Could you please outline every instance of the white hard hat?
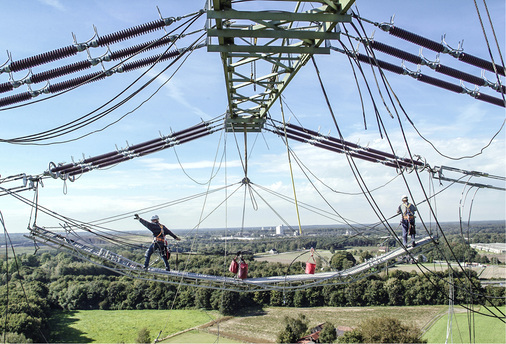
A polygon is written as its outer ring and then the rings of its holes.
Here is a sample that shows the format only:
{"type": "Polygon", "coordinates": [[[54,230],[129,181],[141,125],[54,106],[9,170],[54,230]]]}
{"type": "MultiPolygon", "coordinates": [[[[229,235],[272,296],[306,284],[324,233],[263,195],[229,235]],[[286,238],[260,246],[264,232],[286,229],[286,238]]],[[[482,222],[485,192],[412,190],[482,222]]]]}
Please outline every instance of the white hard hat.
{"type": "Polygon", "coordinates": [[[408,196],[407,195],[403,195],[402,198],[403,199],[408,199],[408,196]]]}
{"type": "Polygon", "coordinates": [[[151,221],[158,220],[159,220],[159,219],[158,215],[154,215],[151,217],[151,221]]]}

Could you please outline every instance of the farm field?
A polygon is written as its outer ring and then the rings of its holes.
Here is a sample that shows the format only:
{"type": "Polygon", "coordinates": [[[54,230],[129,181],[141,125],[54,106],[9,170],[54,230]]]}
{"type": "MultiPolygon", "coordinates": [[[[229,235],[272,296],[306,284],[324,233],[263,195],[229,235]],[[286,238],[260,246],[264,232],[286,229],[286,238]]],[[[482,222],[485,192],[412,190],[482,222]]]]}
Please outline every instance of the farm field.
{"type": "Polygon", "coordinates": [[[216,334],[205,332],[195,329],[169,338],[160,342],[165,343],[236,343],[240,344],[244,342],[232,339],[221,336],[218,337],[216,334]]]}
{"type": "MultiPolygon", "coordinates": [[[[506,265],[492,265],[488,264],[482,267],[480,266],[478,267],[474,266],[468,268],[477,272],[479,278],[486,279],[506,279],[506,265]]],[[[420,272],[418,267],[414,264],[399,264],[389,269],[390,271],[395,270],[400,270],[409,272],[412,271],[420,272]]],[[[424,263],[426,264],[420,264],[426,269],[432,271],[445,271],[449,268],[445,265],[424,263]]],[[[460,268],[455,264],[454,268],[460,271],[460,268]]]]}
{"type": "MultiPolygon", "coordinates": [[[[320,308],[291,308],[271,307],[261,311],[247,313],[241,316],[227,318],[219,323],[219,327],[214,325],[207,328],[209,335],[215,334],[208,343],[216,342],[219,331],[220,336],[219,341],[230,343],[230,338],[235,338],[237,343],[275,343],[277,334],[283,328],[283,317],[288,316],[295,317],[299,314],[304,314],[312,327],[328,320],[335,325],[353,327],[357,325],[363,320],[371,317],[384,316],[401,317],[402,322],[420,327],[425,331],[423,338],[428,339],[428,343],[445,343],[448,306],[418,306],[416,307],[352,307],[332,308],[328,307],[320,308]]],[[[506,326],[498,320],[492,320],[487,316],[474,314],[475,330],[474,337],[476,343],[504,343],[506,331],[506,326]]],[[[453,334],[453,343],[469,343],[468,315],[465,309],[461,307],[455,307],[454,311],[453,334]]],[[[193,339],[195,343],[207,343],[197,339],[205,339],[202,330],[188,338],[188,334],[184,333],[173,338],[175,342],[188,343],[193,339]]],[[[486,312],[483,308],[474,310],[486,312]]],[[[502,312],[506,311],[502,306],[502,312]]]]}
{"type": "Polygon", "coordinates": [[[225,336],[241,339],[245,342],[256,343],[275,343],[277,335],[283,328],[284,325],[283,320],[285,316],[296,318],[300,314],[305,315],[310,327],[313,327],[324,322],[329,322],[336,326],[343,326],[356,327],[362,320],[374,317],[390,316],[398,318],[402,313],[402,321],[422,328],[431,323],[432,320],[447,310],[447,306],[417,306],[415,307],[331,307],[297,308],[273,307],[266,308],[262,311],[253,311],[231,319],[221,322],[218,326],[212,326],[208,329],[210,333],[219,333],[225,336]]]}
{"type": "MultiPolygon", "coordinates": [[[[61,313],[58,318],[52,319],[57,333],[49,340],[54,343],[89,343],[98,342],[105,343],[134,342],[140,329],[145,327],[149,330],[152,342],[162,330],[159,341],[166,343],[212,343],[218,341],[224,343],[274,343],[278,334],[283,328],[284,316],[297,317],[299,313],[305,315],[310,327],[315,326],[326,321],[330,322],[337,326],[355,327],[363,320],[373,317],[389,316],[400,318],[405,324],[412,324],[427,331],[424,336],[431,343],[445,343],[448,306],[436,306],[394,307],[337,307],[297,308],[270,307],[263,310],[247,310],[237,317],[223,317],[214,311],[186,310],[134,310],[106,311],[98,310],[61,313]]],[[[487,343],[503,343],[506,327],[498,321],[491,321],[490,317],[474,315],[476,342],[487,343]]],[[[467,343],[469,335],[466,310],[460,307],[454,307],[453,343],[467,343]]],[[[502,311],[506,311],[503,306],[502,311]]]]}
{"type": "MultiPolygon", "coordinates": [[[[309,251],[290,251],[276,254],[266,253],[256,254],[254,259],[260,261],[275,262],[285,264],[289,264],[293,262],[302,262],[304,263],[310,259],[310,255],[309,251]]],[[[327,250],[322,250],[314,254],[315,260],[319,255],[329,262],[332,257],[332,253],[327,250]]]]}
{"type": "MultiPolygon", "coordinates": [[[[274,262],[285,264],[289,264],[294,262],[299,263],[304,263],[310,259],[310,255],[309,252],[299,251],[292,251],[276,254],[264,253],[255,255],[255,260],[261,261],[274,262]]],[[[487,264],[483,266],[475,266],[468,268],[477,272],[479,277],[485,279],[506,279],[506,265],[495,265],[487,264]]],[[[389,269],[391,271],[396,269],[409,272],[414,271],[419,272],[418,267],[414,264],[399,264],[389,269]]],[[[426,269],[432,271],[445,271],[449,268],[445,265],[441,264],[424,263],[426,264],[420,264],[426,269]]],[[[332,258],[332,253],[327,250],[322,250],[313,256],[317,258],[319,254],[324,259],[328,261],[332,258]]],[[[367,247],[363,247],[362,250],[367,250],[367,247]]],[[[374,250],[374,247],[370,248],[370,251],[374,250]]],[[[461,269],[459,268],[455,263],[455,268],[461,269]]]]}

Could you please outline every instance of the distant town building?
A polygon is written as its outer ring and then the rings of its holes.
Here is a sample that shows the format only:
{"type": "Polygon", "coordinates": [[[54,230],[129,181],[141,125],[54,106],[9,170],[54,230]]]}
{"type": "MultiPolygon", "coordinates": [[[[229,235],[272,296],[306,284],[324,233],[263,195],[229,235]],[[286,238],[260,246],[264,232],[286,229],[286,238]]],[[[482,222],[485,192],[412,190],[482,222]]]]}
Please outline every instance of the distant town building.
{"type": "Polygon", "coordinates": [[[378,248],[378,252],[381,253],[385,253],[389,252],[389,247],[387,246],[381,246],[378,248]]]}
{"type": "Polygon", "coordinates": [[[471,247],[477,250],[480,250],[493,253],[506,253],[506,243],[480,243],[476,244],[470,244],[471,247]]]}
{"type": "Polygon", "coordinates": [[[284,226],[282,225],[278,225],[276,228],[276,235],[283,236],[284,234],[284,226]]]}

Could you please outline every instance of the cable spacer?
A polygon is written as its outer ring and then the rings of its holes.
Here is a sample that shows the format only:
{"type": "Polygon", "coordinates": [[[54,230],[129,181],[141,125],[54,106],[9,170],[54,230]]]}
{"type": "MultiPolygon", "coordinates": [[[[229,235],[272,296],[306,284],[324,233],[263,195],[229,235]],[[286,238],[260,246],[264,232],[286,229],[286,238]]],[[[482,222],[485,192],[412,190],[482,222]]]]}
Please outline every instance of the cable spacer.
{"type": "Polygon", "coordinates": [[[463,40],[458,42],[458,44],[457,49],[451,48],[445,40],[446,36],[446,34],[444,34],[441,39],[441,44],[442,44],[444,48],[443,53],[446,53],[456,58],[460,58],[463,53],[463,40]]]}
{"type": "MultiPolygon", "coordinates": [[[[57,166],[54,162],[50,162],[48,167],[47,174],[54,179],[57,179],[59,177],[59,173],[57,172],[55,172],[51,171],[57,167],[57,166]]],[[[59,165],[61,165],[60,163],[59,165]]]]}
{"type": "Polygon", "coordinates": [[[7,52],[7,60],[4,64],[0,65],[0,74],[4,72],[8,73],[11,72],[10,66],[10,62],[12,62],[12,56],[10,52],[8,50],[7,52]]]}
{"type": "Polygon", "coordinates": [[[79,53],[80,52],[87,50],[87,48],[92,47],[98,47],[97,41],[98,35],[98,31],[94,24],[93,27],[95,34],[87,41],[80,43],[77,42],[76,34],[72,33],[75,48],[76,47],[79,53]]]}

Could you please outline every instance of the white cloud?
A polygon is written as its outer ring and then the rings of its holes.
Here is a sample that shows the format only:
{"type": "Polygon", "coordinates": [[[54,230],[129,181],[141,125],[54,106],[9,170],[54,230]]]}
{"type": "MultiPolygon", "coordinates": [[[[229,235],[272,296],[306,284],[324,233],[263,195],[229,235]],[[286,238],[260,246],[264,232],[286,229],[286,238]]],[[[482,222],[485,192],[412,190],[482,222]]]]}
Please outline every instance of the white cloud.
{"type": "MultiPolygon", "coordinates": [[[[191,162],[175,163],[167,163],[164,159],[158,158],[148,158],[143,160],[144,165],[147,170],[156,171],[164,171],[186,169],[203,169],[218,168],[220,163],[215,161],[209,160],[203,160],[191,162]]],[[[227,167],[240,167],[242,163],[238,160],[233,160],[226,163],[227,167]]]]}
{"type": "MultiPolygon", "coordinates": [[[[71,216],[93,218],[110,215],[169,200],[178,200],[193,194],[205,193],[209,182],[213,188],[235,183],[232,188],[240,187],[244,174],[238,152],[244,150],[240,134],[235,143],[231,134],[226,145],[228,161],[216,172],[214,159],[225,144],[214,135],[178,146],[177,151],[182,167],[171,150],[125,162],[105,171],[90,171],[74,183],[67,183],[67,194],[63,195],[63,181],[45,179],[45,187],[40,189],[40,203],[71,216]]],[[[219,54],[199,49],[185,63],[172,80],[165,84],[156,96],[132,116],[106,131],[67,145],[40,147],[0,146],[1,173],[4,177],[21,172],[38,173],[47,168],[47,163],[86,150],[93,150],[96,155],[111,150],[112,144],[123,141],[127,131],[129,140],[142,142],[170,128],[186,128],[200,121],[223,113],[227,102],[223,71],[219,54]]],[[[456,157],[478,153],[500,126],[504,118],[504,109],[482,102],[466,95],[455,94],[420,83],[410,77],[387,74],[388,79],[416,127],[444,154],[456,157]]],[[[23,17],[26,23],[18,35],[5,35],[4,46],[19,47],[20,36],[25,44],[14,56],[33,56],[49,49],[69,45],[69,32],[89,32],[93,20],[103,34],[146,22],[156,17],[155,1],[126,3],[103,1],[99,3],[73,1],[39,0],[46,19],[60,25],[39,26],[41,13],[13,1],[4,9],[6,20],[1,22],[5,32],[23,17]],[[61,10],[67,10],[66,20],[57,17],[61,10]]],[[[368,130],[364,129],[361,105],[353,75],[345,55],[317,56],[322,78],[345,140],[391,153],[387,139],[380,139],[374,111],[366,89],[362,87],[365,104],[368,130]]],[[[327,200],[343,215],[362,223],[376,220],[374,213],[362,194],[345,155],[326,151],[307,144],[289,142],[306,167],[312,181],[327,200]]],[[[111,88],[95,83],[52,100],[10,110],[2,125],[3,136],[24,135],[58,125],[83,111],[83,105],[94,107],[129,83],[127,74],[117,74],[107,80],[111,88]]],[[[254,135],[248,137],[248,167],[248,176],[253,184],[293,197],[290,169],[285,148],[280,139],[264,131],[255,142],[254,135]]],[[[310,129],[338,137],[312,66],[308,63],[282,93],[286,102],[285,114],[298,124],[294,117],[310,129]]],[[[505,174],[505,135],[503,130],[488,149],[473,159],[453,160],[440,155],[414,131],[406,119],[401,119],[411,153],[423,156],[432,167],[446,165],[469,171],[479,171],[501,176],[505,174]]],[[[413,8],[409,6],[398,12],[399,25],[437,40],[445,25],[449,37],[462,37],[477,56],[484,58],[483,45],[474,39],[482,33],[471,25],[450,25],[446,11],[433,12],[430,5],[420,9],[420,18],[431,18],[435,24],[429,28],[411,15],[413,8]]],[[[354,159],[361,177],[371,191],[380,209],[390,214],[408,188],[401,176],[384,186],[397,175],[395,169],[380,164],[354,159]]],[[[502,191],[480,189],[473,205],[473,215],[478,219],[504,219],[505,199],[502,191]]],[[[443,220],[458,220],[458,205],[466,186],[459,184],[451,187],[437,198],[438,215],[443,220]]],[[[191,227],[200,216],[201,200],[182,204],[177,210],[162,210],[159,215],[169,218],[179,227],[191,227]]],[[[0,197],[0,208],[10,223],[25,231],[30,209],[10,197],[0,197]]],[[[396,118],[389,117],[380,99],[375,98],[396,155],[407,157],[407,148],[396,118]]],[[[326,207],[320,197],[292,159],[295,187],[299,201],[326,207]]],[[[422,171],[419,180],[414,172],[405,176],[416,200],[424,199],[423,191],[434,185],[435,193],[450,184],[430,179],[430,172],[422,171]]],[[[376,20],[388,20],[392,10],[401,8],[394,2],[387,1],[378,6],[375,1],[365,0],[362,14],[376,20]]],[[[258,198],[259,210],[251,213],[251,203],[248,198],[246,225],[279,222],[258,198]]],[[[190,1],[172,3],[161,9],[165,16],[192,12],[203,4],[190,1]]],[[[237,211],[228,215],[241,217],[245,190],[240,189],[227,206],[237,211]]],[[[504,43],[504,21],[497,13],[504,13],[504,2],[495,2],[499,11],[491,12],[498,25],[499,41],[504,43]]],[[[440,6],[458,8],[460,12],[455,18],[471,19],[473,5],[454,6],[458,1],[453,0],[440,6]]],[[[293,206],[273,197],[265,200],[282,214],[293,214],[293,206]]],[[[160,37],[161,31],[119,43],[112,50],[160,37]]],[[[399,40],[379,31],[375,34],[378,40],[391,40],[397,48],[413,49],[410,43],[397,45],[399,40]]],[[[146,94],[165,83],[176,68],[172,67],[146,90],[146,94]]],[[[304,223],[332,222],[305,212],[302,217],[304,223]]],[[[223,200],[223,193],[217,194],[205,204],[210,210],[223,200]]],[[[34,69],[34,73],[68,63],[62,60],[34,69]]],[[[466,65],[446,54],[444,62],[459,68],[466,65]]],[[[223,224],[218,215],[209,217],[210,226],[223,224]]],[[[281,117],[276,105],[269,110],[275,120],[281,117]]],[[[488,179],[474,176],[470,181],[488,184],[488,179]]],[[[422,215],[428,215],[427,206],[421,206],[422,215]]],[[[293,215],[286,218],[293,225],[293,215]]],[[[30,191],[22,195],[31,199],[30,191]]],[[[76,59],[86,58],[81,53],[76,59]]],[[[91,56],[101,55],[97,50],[91,56]]],[[[153,69],[148,76],[156,75],[153,69]]]]}
{"type": "Polygon", "coordinates": [[[47,5],[61,11],[65,10],[65,9],[63,5],[60,0],[39,0],[40,3],[47,5]]]}
{"type": "MultiPolygon", "coordinates": [[[[156,82],[161,85],[163,85],[166,94],[174,101],[178,103],[191,111],[189,112],[197,116],[203,120],[209,120],[216,116],[211,116],[201,109],[193,104],[195,104],[195,96],[193,92],[189,94],[184,92],[181,86],[181,80],[176,76],[172,77],[169,81],[169,77],[163,74],[156,78],[156,82]],[[193,101],[189,101],[190,97],[193,101]]],[[[155,77],[159,72],[152,70],[146,74],[150,77],[155,77]]]]}

